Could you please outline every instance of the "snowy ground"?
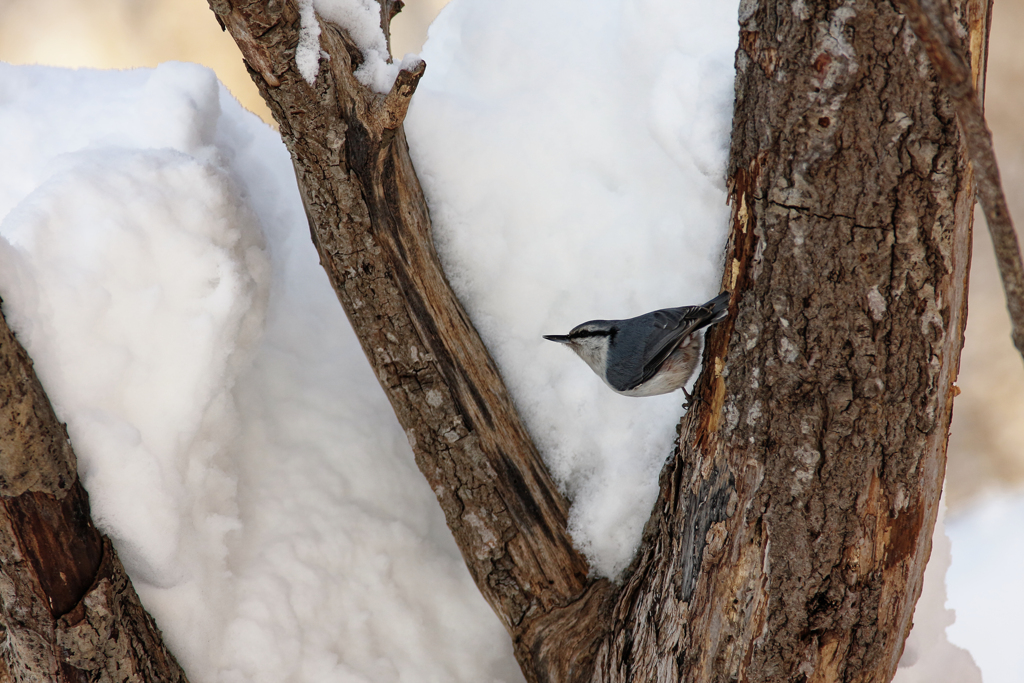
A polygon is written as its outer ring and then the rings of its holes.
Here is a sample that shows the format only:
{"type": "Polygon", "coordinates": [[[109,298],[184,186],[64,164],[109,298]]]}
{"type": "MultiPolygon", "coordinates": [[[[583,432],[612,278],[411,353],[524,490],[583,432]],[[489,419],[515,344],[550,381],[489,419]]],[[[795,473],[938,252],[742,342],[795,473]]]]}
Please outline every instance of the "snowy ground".
{"type": "Polygon", "coordinates": [[[950,641],[969,650],[982,671],[984,683],[1019,683],[1024,680],[1024,649],[1021,645],[1024,634],[1020,617],[1024,610],[1024,513],[1024,492],[1004,492],[990,495],[962,514],[948,520],[946,528],[953,545],[953,562],[947,575],[949,601],[956,611],[956,621],[948,630],[950,641]]]}
{"type": "MultiPolygon", "coordinates": [[[[194,683],[213,681],[522,681],[505,633],[475,589],[405,441],[316,260],[286,151],[275,133],[239,106],[204,68],[171,62],[155,70],[107,72],[0,66],[0,290],[7,316],[26,346],[74,442],[97,522],[114,539],[138,589],[194,683]]],[[[678,396],[639,400],[615,396],[576,358],[539,338],[595,317],[625,317],[658,307],[701,302],[716,292],[726,214],[722,181],[729,125],[736,8],[688,2],[457,2],[436,22],[424,55],[429,67],[410,111],[408,129],[415,160],[430,199],[445,268],[496,358],[557,480],[575,497],[571,532],[599,571],[612,576],[628,562],[651,504],[680,410],[678,396]]],[[[932,566],[900,681],[907,683],[966,668],[949,682],[977,680],[961,655],[944,643],[942,561],[932,566]]],[[[956,553],[949,593],[963,616],[960,594],[991,624],[975,586],[994,587],[991,562],[962,565],[956,553]]],[[[1004,528],[1020,505],[952,524],[954,539],[977,539],[971,557],[988,557],[981,529],[1004,528]]],[[[963,644],[984,627],[964,622],[951,630],[963,644]]],[[[1002,680],[1024,679],[1019,658],[1002,680]]],[[[1007,574],[1002,596],[1022,583],[1007,574]]]]}

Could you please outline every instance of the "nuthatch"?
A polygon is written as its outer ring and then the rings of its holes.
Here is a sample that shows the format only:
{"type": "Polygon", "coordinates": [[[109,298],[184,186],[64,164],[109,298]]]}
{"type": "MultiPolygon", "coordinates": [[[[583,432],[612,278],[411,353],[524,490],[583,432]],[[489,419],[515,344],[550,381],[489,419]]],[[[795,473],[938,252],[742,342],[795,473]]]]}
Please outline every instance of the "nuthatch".
{"type": "Polygon", "coordinates": [[[625,320],[594,320],[578,325],[566,335],[544,335],[545,339],[567,345],[614,391],[627,396],[642,397],[663,394],[682,388],[689,403],[690,397],[684,387],[698,365],[703,336],[699,331],[726,318],[731,295],[728,291],[702,305],[663,309],[625,320]]]}

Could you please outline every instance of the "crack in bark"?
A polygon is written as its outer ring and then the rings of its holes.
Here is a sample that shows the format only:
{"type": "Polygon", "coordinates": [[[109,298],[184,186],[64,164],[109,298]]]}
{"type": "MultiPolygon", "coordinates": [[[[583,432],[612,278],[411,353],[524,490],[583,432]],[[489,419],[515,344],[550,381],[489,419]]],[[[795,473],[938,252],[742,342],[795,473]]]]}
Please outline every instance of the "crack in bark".
{"type": "Polygon", "coordinates": [[[768,204],[784,209],[796,211],[826,221],[834,220],[840,218],[850,220],[852,228],[859,228],[873,230],[882,228],[882,226],[872,226],[860,225],[855,222],[856,218],[852,216],[837,213],[827,214],[821,214],[815,213],[808,207],[787,204],[776,201],[768,200],[768,204]]]}

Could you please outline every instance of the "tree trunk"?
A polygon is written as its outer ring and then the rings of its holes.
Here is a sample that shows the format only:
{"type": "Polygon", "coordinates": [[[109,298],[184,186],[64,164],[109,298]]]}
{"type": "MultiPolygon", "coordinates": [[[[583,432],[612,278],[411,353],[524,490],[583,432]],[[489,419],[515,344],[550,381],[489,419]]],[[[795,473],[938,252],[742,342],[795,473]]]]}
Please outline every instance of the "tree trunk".
{"type": "Polygon", "coordinates": [[[90,520],[88,496],[78,480],[76,459],[64,427],[55,415],[27,355],[0,314],[0,594],[3,658],[0,667],[0,681],[123,682],[183,682],[187,680],[172,655],[164,648],[159,630],[142,606],[109,540],[97,531],[90,520]]]}
{"type": "MultiPolygon", "coordinates": [[[[615,617],[629,647],[611,645],[599,661],[609,680],[888,681],[894,675],[920,592],[945,471],[945,452],[964,328],[974,189],[955,116],[910,28],[889,3],[860,1],[807,5],[771,1],[742,6],[729,186],[733,222],[722,286],[735,291],[733,316],[711,332],[700,390],[704,403],[684,417],[680,451],[662,475],[662,493],[615,617]]],[[[984,68],[987,4],[971,0],[957,6],[964,28],[972,38],[975,80],[984,68]]]]}
{"type": "MultiPolygon", "coordinates": [[[[909,27],[889,3],[858,0],[814,5],[771,0],[743,3],[729,188],[734,213],[723,284],[734,293],[729,320],[715,327],[708,339],[698,405],[683,418],[679,450],[662,471],[661,491],[639,553],[621,586],[592,578],[565,531],[566,507],[522,426],[493,363],[445,280],[431,241],[428,212],[408,155],[401,123],[423,66],[402,73],[388,96],[374,94],[351,75],[362,57],[341,29],[321,21],[321,47],[328,55],[311,87],[294,64],[300,17],[294,1],[209,0],[222,25],[231,32],[291,151],[312,234],[323,264],[444,512],[473,577],[513,638],[516,655],[529,681],[776,681],[889,680],[895,671],[921,586],[944,472],[945,448],[965,316],[973,189],[954,115],[909,27]]],[[[988,10],[980,0],[964,0],[958,13],[971,40],[976,77],[983,72],[988,10]]],[[[396,7],[388,0],[381,7],[384,31],[396,7]]]]}

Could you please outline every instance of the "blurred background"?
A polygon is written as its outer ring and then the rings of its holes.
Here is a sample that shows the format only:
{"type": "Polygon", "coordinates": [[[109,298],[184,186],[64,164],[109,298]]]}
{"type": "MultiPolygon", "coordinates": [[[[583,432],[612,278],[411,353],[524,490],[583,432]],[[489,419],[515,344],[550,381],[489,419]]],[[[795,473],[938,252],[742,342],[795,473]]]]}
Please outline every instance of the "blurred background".
{"type": "MultiPolygon", "coordinates": [[[[270,124],[276,126],[243,64],[240,53],[229,35],[221,30],[206,0],[0,0],[0,60],[9,63],[111,69],[150,67],[172,60],[199,63],[212,69],[241,103],[270,124]]],[[[400,59],[407,53],[418,53],[426,37],[427,27],[448,0],[408,0],[403,10],[392,22],[392,52],[400,59]]]]}
{"type": "MultiPolygon", "coordinates": [[[[212,68],[243,105],[274,125],[248,74],[232,39],[221,30],[204,0],[0,0],[0,60],[17,64],[40,64],[70,67],[125,68],[156,65],[169,60],[197,62],[212,68]]],[[[956,400],[950,440],[946,487],[950,524],[990,500],[1008,496],[1023,500],[1024,490],[1024,363],[1012,346],[1002,290],[983,216],[977,213],[966,338],[958,383],[962,392],[956,400]]],[[[1024,31],[1024,0],[995,0],[987,78],[986,107],[1011,211],[1020,227],[1024,223],[1024,53],[1019,37],[1024,31]]],[[[421,50],[429,23],[447,0],[408,0],[404,10],[393,20],[392,45],[396,57],[421,50]]]]}

